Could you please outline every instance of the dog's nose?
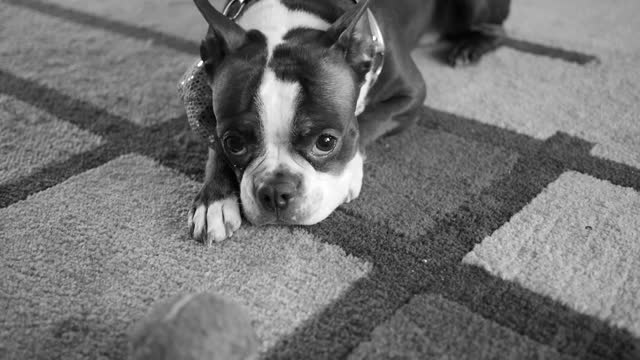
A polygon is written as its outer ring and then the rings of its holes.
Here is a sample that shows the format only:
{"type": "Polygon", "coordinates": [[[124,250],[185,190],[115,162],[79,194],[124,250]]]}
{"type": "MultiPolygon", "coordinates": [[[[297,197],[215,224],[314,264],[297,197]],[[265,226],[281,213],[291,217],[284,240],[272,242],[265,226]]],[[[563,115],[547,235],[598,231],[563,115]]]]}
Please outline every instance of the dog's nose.
{"type": "Polygon", "coordinates": [[[292,181],[279,181],[271,183],[267,183],[263,185],[258,189],[257,193],[260,203],[267,209],[273,211],[280,210],[285,210],[294,196],[297,190],[297,184],[292,181]]]}

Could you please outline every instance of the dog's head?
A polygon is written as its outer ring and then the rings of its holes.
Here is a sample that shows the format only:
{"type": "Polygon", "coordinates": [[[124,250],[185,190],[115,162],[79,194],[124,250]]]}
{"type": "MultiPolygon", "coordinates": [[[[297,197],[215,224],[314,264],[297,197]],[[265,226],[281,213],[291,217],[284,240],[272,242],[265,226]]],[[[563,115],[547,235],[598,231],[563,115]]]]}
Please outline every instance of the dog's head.
{"type": "Polygon", "coordinates": [[[362,1],[324,29],[297,27],[290,29],[276,43],[258,30],[245,30],[213,8],[206,0],[194,0],[210,26],[201,46],[200,52],[212,91],[212,102],[219,150],[224,153],[240,182],[240,196],[245,215],[254,224],[280,223],[309,225],[321,221],[341,204],[357,196],[362,182],[363,160],[359,144],[359,131],[355,113],[361,86],[369,69],[373,52],[372,44],[359,34],[360,22],[369,1],[362,1]]]}

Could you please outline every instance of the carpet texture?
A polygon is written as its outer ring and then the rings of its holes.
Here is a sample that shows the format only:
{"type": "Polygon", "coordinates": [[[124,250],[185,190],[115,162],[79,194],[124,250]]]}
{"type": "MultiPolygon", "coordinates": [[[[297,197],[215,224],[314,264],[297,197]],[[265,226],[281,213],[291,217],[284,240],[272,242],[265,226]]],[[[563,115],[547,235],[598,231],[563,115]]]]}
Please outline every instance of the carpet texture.
{"type": "Polygon", "coordinates": [[[125,359],[129,332],[156,303],[188,291],[213,291],[245,308],[260,340],[262,359],[640,359],[640,90],[638,1],[553,0],[514,0],[507,28],[513,38],[477,66],[453,70],[437,60],[437,48],[426,44],[413,52],[429,88],[421,121],[410,131],[380,140],[370,148],[361,198],[342,207],[322,223],[309,227],[253,227],[245,223],[231,240],[207,248],[187,238],[187,207],[201,183],[207,147],[190,130],[175,88],[179,77],[197,57],[199,39],[206,28],[190,0],[127,1],[29,0],[0,0],[0,359],[125,359]]]}

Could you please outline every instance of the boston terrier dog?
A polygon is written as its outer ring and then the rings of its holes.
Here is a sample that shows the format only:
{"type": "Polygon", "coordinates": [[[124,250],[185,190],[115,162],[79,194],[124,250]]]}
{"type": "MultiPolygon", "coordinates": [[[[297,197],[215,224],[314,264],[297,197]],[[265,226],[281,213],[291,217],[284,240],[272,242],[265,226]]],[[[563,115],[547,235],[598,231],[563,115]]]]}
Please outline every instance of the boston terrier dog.
{"type": "Polygon", "coordinates": [[[275,224],[310,225],[322,221],[339,206],[359,196],[363,178],[364,151],[367,145],[381,136],[401,131],[417,121],[426,95],[425,83],[410,54],[423,35],[432,33],[448,39],[451,46],[447,59],[452,65],[474,63],[484,54],[498,47],[503,39],[502,24],[509,14],[510,0],[298,0],[231,0],[235,13],[227,17],[206,0],[193,0],[210,27],[200,49],[202,64],[210,88],[215,142],[210,146],[203,187],[196,197],[189,215],[191,237],[209,244],[229,238],[240,226],[243,216],[254,225],[275,224]]]}

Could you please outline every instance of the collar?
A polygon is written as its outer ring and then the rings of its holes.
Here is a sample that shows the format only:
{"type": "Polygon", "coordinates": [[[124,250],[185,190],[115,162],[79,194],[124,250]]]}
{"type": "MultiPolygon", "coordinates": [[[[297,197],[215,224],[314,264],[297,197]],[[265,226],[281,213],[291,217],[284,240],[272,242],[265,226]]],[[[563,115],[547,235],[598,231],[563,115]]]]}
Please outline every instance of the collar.
{"type": "MultiPolygon", "coordinates": [[[[379,76],[382,71],[384,60],[384,56],[386,48],[380,27],[372,11],[367,8],[367,16],[366,20],[369,26],[369,34],[374,45],[374,54],[371,69],[366,76],[365,81],[361,88],[356,109],[356,115],[360,114],[366,106],[368,94],[370,90],[374,85],[379,76]]],[[[223,10],[223,14],[234,21],[240,16],[248,5],[258,0],[229,0],[223,10]]],[[[355,4],[359,0],[353,0],[355,4]]]]}

